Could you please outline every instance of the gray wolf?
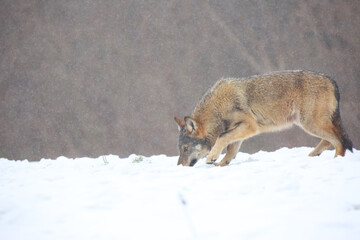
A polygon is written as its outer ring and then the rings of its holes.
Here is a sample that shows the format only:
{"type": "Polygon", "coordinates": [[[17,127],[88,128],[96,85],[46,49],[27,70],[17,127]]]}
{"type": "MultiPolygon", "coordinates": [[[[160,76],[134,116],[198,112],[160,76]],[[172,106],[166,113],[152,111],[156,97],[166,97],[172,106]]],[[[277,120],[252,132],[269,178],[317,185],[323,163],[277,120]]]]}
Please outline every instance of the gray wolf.
{"type": "Polygon", "coordinates": [[[341,121],[339,105],[340,96],[338,87],[335,81],[323,74],[306,71],[289,71],[277,72],[240,79],[231,78],[219,80],[213,87],[209,89],[197,104],[191,116],[187,116],[182,119],[174,117],[180,131],[178,142],[180,154],[178,163],[187,166],[194,166],[199,159],[207,155],[206,163],[222,166],[228,165],[238,152],[243,140],[264,132],[278,131],[290,127],[294,124],[298,125],[308,133],[322,139],[309,156],[315,156],[319,155],[332,144],[336,148],[335,157],[339,155],[344,156],[346,149],[352,151],[352,143],[345,130],[341,121]],[[221,153],[227,146],[227,152],[223,159],[217,164],[216,161],[221,153]]]}

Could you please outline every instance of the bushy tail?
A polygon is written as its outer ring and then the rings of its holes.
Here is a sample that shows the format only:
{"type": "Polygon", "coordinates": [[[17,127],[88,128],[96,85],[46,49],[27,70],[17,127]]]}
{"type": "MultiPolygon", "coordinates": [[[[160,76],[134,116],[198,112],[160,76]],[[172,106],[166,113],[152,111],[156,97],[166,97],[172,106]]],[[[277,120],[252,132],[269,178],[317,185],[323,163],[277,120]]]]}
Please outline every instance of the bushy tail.
{"type": "Polygon", "coordinates": [[[342,136],[341,141],[342,146],[346,149],[351,150],[349,151],[353,152],[353,148],[352,141],[350,139],[344,131],[345,134],[342,136]]]}
{"type": "Polygon", "coordinates": [[[343,150],[344,152],[340,154],[340,155],[344,156],[346,149],[351,151],[352,153],[353,151],[353,147],[352,142],[345,131],[341,123],[337,122],[339,124],[335,124],[335,133],[341,144],[344,150],[343,150]]]}
{"type": "Polygon", "coordinates": [[[335,133],[338,138],[340,141],[344,149],[347,149],[353,152],[353,147],[352,142],[348,136],[342,124],[339,111],[337,108],[337,110],[333,117],[333,123],[335,127],[335,133]]]}
{"type": "Polygon", "coordinates": [[[335,112],[333,113],[332,120],[333,125],[334,123],[335,129],[335,133],[340,141],[344,149],[347,149],[353,152],[353,147],[352,142],[348,136],[342,124],[342,121],[341,121],[339,104],[340,100],[340,93],[337,85],[335,81],[330,78],[329,78],[331,81],[334,87],[334,95],[337,101],[337,106],[335,112]]]}

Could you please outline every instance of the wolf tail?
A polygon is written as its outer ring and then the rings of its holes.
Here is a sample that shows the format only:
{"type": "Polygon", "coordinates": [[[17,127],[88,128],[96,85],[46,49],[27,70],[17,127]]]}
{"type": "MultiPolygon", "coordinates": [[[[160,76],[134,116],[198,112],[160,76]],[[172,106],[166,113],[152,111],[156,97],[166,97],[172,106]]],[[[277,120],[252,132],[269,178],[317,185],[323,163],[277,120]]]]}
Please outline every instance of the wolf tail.
{"type": "Polygon", "coordinates": [[[337,106],[335,112],[333,113],[332,120],[333,125],[334,123],[335,129],[335,133],[340,141],[344,149],[347,149],[353,152],[353,147],[352,142],[346,132],[343,126],[340,115],[340,110],[339,105],[340,99],[340,95],[338,87],[335,81],[330,78],[335,89],[334,94],[337,101],[337,106]]]}
{"type": "Polygon", "coordinates": [[[353,147],[352,142],[346,133],[342,136],[341,141],[341,143],[344,148],[350,150],[352,153],[353,151],[353,147]]]}
{"type": "Polygon", "coordinates": [[[342,124],[340,117],[339,109],[338,108],[335,114],[334,113],[333,123],[335,127],[335,133],[338,138],[340,141],[343,148],[346,149],[351,150],[349,151],[353,152],[353,146],[352,142],[346,132],[342,124]]]}

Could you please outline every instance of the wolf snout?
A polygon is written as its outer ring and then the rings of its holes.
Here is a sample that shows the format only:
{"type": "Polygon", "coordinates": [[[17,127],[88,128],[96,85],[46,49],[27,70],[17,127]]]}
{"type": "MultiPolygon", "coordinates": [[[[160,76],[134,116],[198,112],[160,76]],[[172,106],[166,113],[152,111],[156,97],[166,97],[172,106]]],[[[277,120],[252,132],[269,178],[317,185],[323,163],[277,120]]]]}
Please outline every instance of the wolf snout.
{"type": "Polygon", "coordinates": [[[180,156],[178,160],[177,165],[183,165],[184,167],[184,159],[180,156]]]}
{"type": "Polygon", "coordinates": [[[189,166],[191,167],[193,166],[197,163],[198,159],[195,159],[195,158],[190,161],[187,160],[189,159],[185,159],[181,158],[181,157],[180,155],[177,165],[189,166]]]}

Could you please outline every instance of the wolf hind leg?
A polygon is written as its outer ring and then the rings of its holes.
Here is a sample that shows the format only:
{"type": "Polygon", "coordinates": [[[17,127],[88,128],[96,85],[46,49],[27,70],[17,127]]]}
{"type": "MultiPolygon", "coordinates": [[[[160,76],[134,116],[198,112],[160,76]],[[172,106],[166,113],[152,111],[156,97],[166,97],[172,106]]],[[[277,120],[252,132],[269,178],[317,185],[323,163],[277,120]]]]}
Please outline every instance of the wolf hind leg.
{"type": "Polygon", "coordinates": [[[323,138],[320,142],[315,148],[309,155],[310,156],[319,156],[324,150],[328,149],[331,144],[330,142],[324,139],[323,138]]]}
{"type": "Polygon", "coordinates": [[[302,123],[302,125],[303,129],[312,135],[314,135],[323,139],[318,145],[309,155],[309,156],[313,156],[320,155],[322,151],[323,151],[327,148],[325,148],[328,144],[327,142],[331,143],[335,148],[336,152],[334,157],[337,157],[339,155],[344,156],[345,154],[345,149],[342,145],[341,141],[337,135],[337,127],[330,121],[332,120],[324,120],[323,122],[319,121],[317,122],[315,121],[311,123],[302,123]]]}
{"type": "Polygon", "coordinates": [[[241,140],[236,142],[235,142],[229,145],[228,146],[226,153],[226,154],[223,158],[219,163],[213,163],[217,166],[224,166],[228,165],[237,154],[240,148],[243,141],[241,140]]]}

